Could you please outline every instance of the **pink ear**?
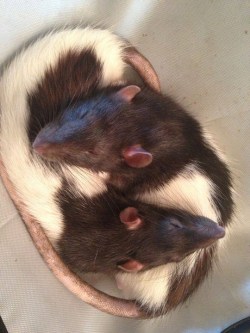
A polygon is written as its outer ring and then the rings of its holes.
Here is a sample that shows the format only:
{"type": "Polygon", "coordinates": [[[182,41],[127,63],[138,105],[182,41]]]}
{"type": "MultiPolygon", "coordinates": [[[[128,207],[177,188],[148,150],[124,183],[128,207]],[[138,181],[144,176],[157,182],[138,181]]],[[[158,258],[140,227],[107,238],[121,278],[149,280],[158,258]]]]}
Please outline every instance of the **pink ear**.
{"type": "Polygon", "coordinates": [[[132,207],[126,207],[120,214],[120,218],[121,222],[125,224],[128,230],[137,230],[143,223],[142,219],[138,216],[138,211],[136,208],[132,207]]]}
{"type": "Polygon", "coordinates": [[[135,85],[131,85],[120,89],[115,95],[116,96],[126,102],[131,102],[134,97],[141,91],[140,87],[139,87],[135,85]]]}
{"type": "Polygon", "coordinates": [[[151,164],[153,158],[152,154],[143,149],[140,145],[134,145],[123,150],[122,154],[125,160],[126,164],[132,167],[137,168],[142,168],[147,166],[150,164],[151,164]]]}
{"type": "Polygon", "coordinates": [[[118,269],[119,268],[127,272],[133,272],[135,273],[143,269],[144,268],[144,264],[143,264],[136,260],[131,259],[127,261],[124,264],[120,265],[118,265],[118,269]]]}

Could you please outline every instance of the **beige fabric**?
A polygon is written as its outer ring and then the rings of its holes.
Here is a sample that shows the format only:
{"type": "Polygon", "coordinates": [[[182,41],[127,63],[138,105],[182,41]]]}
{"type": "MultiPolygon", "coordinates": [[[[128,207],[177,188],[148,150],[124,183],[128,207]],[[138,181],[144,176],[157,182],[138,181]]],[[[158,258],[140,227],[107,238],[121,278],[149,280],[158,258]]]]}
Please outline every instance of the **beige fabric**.
{"type": "MultiPolygon", "coordinates": [[[[113,26],[114,30],[126,38],[151,60],[159,74],[163,89],[175,98],[201,120],[212,133],[231,161],[236,181],[238,212],[237,217],[238,223],[231,228],[231,237],[222,250],[220,264],[211,277],[185,306],[165,318],[152,321],[138,321],[110,316],[92,308],[79,300],[59,283],[43,262],[33,245],[4,188],[0,182],[0,312],[10,332],[19,333],[69,333],[95,332],[114,333],[138,332],[153,333],[169,332],[174,333],[219,333],[224,327],[250,314],[250,255],[249,250],[250,226],[248,221],[250,214],[250,150],[249,146],[250,116],[250,86],[249,82],[250,64],[250,1],[226,0],[211,1],[183,0],[154,1],[150,0],[114,1],[73,0],[69,1],[51,0],[36,1],[28,0],[0,1],[0,62],[2,62],[27,40],[37,33],[55,24],[62,24],[79,21],[101,23],[107,26],[113,26]]],[[[118,295],[110,280],[96,281],[95,286],[113,294],[118,295]]]]}

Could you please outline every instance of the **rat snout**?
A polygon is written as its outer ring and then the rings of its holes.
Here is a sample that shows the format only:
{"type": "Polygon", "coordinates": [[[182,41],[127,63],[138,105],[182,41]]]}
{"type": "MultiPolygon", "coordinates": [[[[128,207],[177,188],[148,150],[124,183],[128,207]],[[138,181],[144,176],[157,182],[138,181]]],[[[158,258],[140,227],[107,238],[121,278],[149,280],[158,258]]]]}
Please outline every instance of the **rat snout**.
{"type": "Polygon", "coordinates": [[[225,229],[222,227],[218,225],[217,226],[217,227],[215,231],[213,232],[213,236],[217,239],[223,238],[225,235],[225,229]]]}
{"type": "Polygon", "coordinates": [[[43,128],[40,130],[35,139],[32,146],[36,145],[37,146],[46,142],[48,142],[55,137],[57,130],[58,132],[58,127],[54,125],[50,124],[48,125],[47,125],[43,128]]]}
{"type": "Polygon", "coordinates": [[[38,141],[37,143],[35,140],[32,146],[34,150],[37,154],[42,156],[46,156],[46,153],[48,153],[50,145],[51,144],[45,143],[41,143],[38,141]]]}
{"type": "Polygon", "coordinates": [[[219,239],[225,237],[225,231],[223,227],[209,219],[205,217],[199,216],[189,216],[173,215],[165,220],[164,223],[160,223],[158,227],[158,232],[157,243],[160,247],[166,251],[171,251],[171,257],[175,262],[179,258],[181,261],[181,258],[197,250],[208,247],[219,239]]]}
{"type": "Polygon", "coordinates": [[[53,158],[62,153],[64,147],[67,145],[73,130],[75,127],[70,122],[67,126],[63,125],[59,126],[58,124],[50,124],[43,128],[38,134],[33,142],[32,147],[36,153],[46,158],[53,158]],[[57,148],[60,147],[60,149],[57,148]]]}
{"type": "Polygon", "coordinates": [[[48,125],[40,131],[36,137],[32,145],[32,147],[36,154],[40,155],[40,156],[49,160],[54,160],[58,158],[63,154],[63,150],[64,146],[60,143],[63,141],[64,136],[64,132],[62,129],[55,125],[48,125]]]}
{"type": "Polygon", "coordinates": [[[200,247],[203,248],[207,247],[211,245],[218,240],[224,237],[225,235],[225,229],[222,227],[218,225],[216,227],[210,228],[204,228],[203,232],[202,230],[201,233],[201,238],[200,247]]]}
{"type": "Polygon", "coordinates": [[[225,229],[222,227],[217,223],[205,217],[204,217],[196,216],[198,217],[193,217],[192,220],[194,227],[193,227],[201,237],[212,238],[216,240],[217,239],[223,238],[225,235],[225,229]]]}
{"type": "Polygon", "coordinates": [[[39,132],[32,145],[33,150],[39,155],[45,157],[51,153],[51,149],[53,145],[50,142],[50,136],[51,138],[54,134],[56,130],[55,128],[44,128],[39,132]]]}
{"type": "Polygon", "coordinates": [[[194,225],[192,229],[194,230],[194,234],[193,236],[197,245],[198,248],[204,248],[211,245],[219,239],[223,238],[225,235],[225,229],[217,223],[207,218],[203,217],[197,217],[193,218],[193,220],[194,225]]]}

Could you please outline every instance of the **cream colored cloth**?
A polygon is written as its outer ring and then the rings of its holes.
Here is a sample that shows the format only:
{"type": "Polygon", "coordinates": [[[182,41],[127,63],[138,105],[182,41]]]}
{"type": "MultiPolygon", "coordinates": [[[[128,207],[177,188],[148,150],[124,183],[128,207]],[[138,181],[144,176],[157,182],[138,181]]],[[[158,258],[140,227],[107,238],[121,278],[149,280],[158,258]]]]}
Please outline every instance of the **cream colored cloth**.
{"type": "MultiPolygon", "coordinates": [[[[117,1],[51,0],[36,1],[12,0],[0,2],[0,62],[2,63],[17,49],[36,34],[51,27],[68,23],[87,22],[109,27],[129,40],[144,54],[150,59],[159,74],[164,91],[174,97],[197,117],[210,131],[229,159],[235,176],[238,214],[237,221],[230,231],[231,235],[221,252],[220,266],[188,303],[165,318],[152,321],[140,321],[118,318],[100,312],[81,302],[60,284],[48,269],[37,252],[1,183],[0,184],[0,313],[10,333],[159,333],[163,332],[180,333],[218,333],[232,323],[250,314],[250,207],[250,79],[250,1],[226,0],[211,1],[189,0],[170,0],[166,1],[146,0],[117,1]]],[[[107,291],[113,291],[112,282],[108,281],[97,281],[96,285],[107,291]]]]}

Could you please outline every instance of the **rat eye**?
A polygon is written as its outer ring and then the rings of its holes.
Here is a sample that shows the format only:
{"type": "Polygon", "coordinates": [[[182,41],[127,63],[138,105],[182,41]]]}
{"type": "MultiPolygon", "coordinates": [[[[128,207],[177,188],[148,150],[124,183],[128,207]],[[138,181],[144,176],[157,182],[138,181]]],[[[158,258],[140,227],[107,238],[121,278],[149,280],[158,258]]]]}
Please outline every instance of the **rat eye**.
{"type": "Polygon", "coordinates": [[[80,111],[79,118],[82,119],[86,116],[87,112],[88,111],[83,109],[80,111]]]}
{"type": "Polygon", "coordinates": [[[131,251],[126,254],[131,258],[135,258],[136,254],[136,251],[131,251]]]}
{"type": "Polygon", "coordinates": [[[178,220],[175,218],[171,218],[170,225],[170,226],[175,228],[178,229],[182,229],[183,227],[182,223],[178,220]]]}
{"type": "Polygon", "coordinates": [[[90,149],[90,150],[85,151],[86,154],[90,156],[97,156],[98,155],[96,151],[94,149],[90,149]]]}

